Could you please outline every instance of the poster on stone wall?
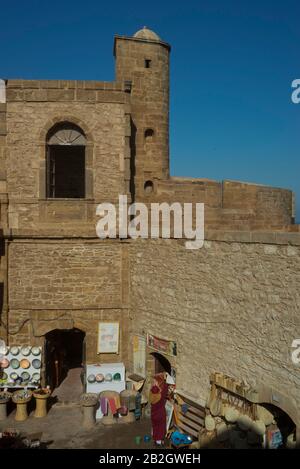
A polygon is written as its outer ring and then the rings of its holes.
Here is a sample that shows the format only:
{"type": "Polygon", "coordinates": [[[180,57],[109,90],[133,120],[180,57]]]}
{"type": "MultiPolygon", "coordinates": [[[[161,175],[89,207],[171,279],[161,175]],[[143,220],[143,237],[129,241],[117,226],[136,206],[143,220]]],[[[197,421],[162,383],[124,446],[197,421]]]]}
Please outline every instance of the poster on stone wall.
{"type": "Polygon", "coordinates": [[[98,353],[119,353],[119,322],[99,322],[98,327],[98,353]]]}
{"type": "Polygon", "coordinates": [[[147,345],[152,348],[158,351],[166,354],[172,356],[177,356],[177,347],[176,342],[159,338],[151,334],[147,334],[147,345]]]}
{"type": "Polygon", "coordinates": [[[138,335],[134,335],[133,338],[133,373],[143,377],[147,376],[146,375],[146,338],[143,336],[138,335]]]}

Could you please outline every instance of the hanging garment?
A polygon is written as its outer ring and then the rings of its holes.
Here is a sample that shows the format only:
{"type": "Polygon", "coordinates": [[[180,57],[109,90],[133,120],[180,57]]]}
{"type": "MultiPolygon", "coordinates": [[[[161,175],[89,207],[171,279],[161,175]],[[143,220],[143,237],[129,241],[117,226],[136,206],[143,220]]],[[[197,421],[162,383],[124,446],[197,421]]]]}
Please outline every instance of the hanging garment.
{"type": "Polygon", "coordinates": [[[121,406],[120,397],[118,396],[114,398],[117,411],[119,409],[120,409],[121,406]]]}
{"type": "Polygon", "coordinates": [[[100,397],[100,403],[101,411],[103,415],[107,415],[108,411],[108,401],[106,397],[102,397],[101,399],[100,397]]]}
{"type": "Polygon", "coordinates": [[[166,432],[166,410],[165,406],[167,398],[168,390],[168,386],[164,383],[161,390],[161,399],[157,402],[155,404],[151,404],[151,421],[152,425],[153,437],[154,441],[164,440],[166,432]]]}
{"type": "Polygon", "coordinates": [[[141,417],[141,413],[142,409],[141,404],[142,395],[139,393],[138,392],[135,398],[135,412],[134,410],[135,415],[135,419],[137,420],[141,417]]]}
{"type": "Polygon", "coordinates": [[[113,415],[116,414],[117,410],[115,402],[115,399],[114,398],[110,398],[108,399],[109,405],[109,406],[113,415]]]}

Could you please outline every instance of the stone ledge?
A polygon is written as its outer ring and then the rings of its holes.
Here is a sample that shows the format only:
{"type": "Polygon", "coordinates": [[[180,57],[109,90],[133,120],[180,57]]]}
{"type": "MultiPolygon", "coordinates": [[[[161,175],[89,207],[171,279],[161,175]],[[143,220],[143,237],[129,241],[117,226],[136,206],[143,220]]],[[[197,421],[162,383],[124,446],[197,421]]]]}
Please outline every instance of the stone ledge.
{"type": "Polygon", "coordinates": [[[75,89],[96,90],[117,91],[124,91],[123,83],[114,81],[110,82],[104,81],[82,80],[32,80],[12,79],[7,81],[7,88],[12,89],[32,89],[30,90],[47,89],[68,90],[75,89]]]}
{"type": "Polygon", "coordinates": [[[300,233],[281,232],[271,231],[262,232],[258,231],[227,231],[209,230],[209,229],[205,231],[205,239],[213,241],[234,242],[248,243],[267,244],[272,244],[291,245],[300,246],[300,233]]]}

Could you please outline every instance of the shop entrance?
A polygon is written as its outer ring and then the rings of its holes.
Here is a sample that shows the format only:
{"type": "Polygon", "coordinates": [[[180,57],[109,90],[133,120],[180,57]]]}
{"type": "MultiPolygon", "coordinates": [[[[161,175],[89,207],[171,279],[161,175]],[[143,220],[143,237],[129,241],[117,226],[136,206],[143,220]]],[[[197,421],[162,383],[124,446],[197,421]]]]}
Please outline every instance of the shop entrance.
{"type": "Polygon", "coordinates": [[[51,389],[55,390],[53,396],[57,395],[58,399],[64,401],[73,400],[76,396],[81,394],[83,387],[81,378],[83,370],[83,366],[85,351],[85,333],[77,328],[66,330],[55,329],[47,333],[45,337],[45,353],[46,375],[46,385],[50,385],[51,389]]]}
{"type": "Polygon", "coordinates": [[[272,424],[268,426],[267,439],[267,447],[274,448],[294,448],[296,445],[296,425],[287,413],[280,408],[272,404],[264,403],[259,404],[273,414],[274,419],[272,424]]]}
{"type": "Polygon", "coordinates": [[[154,370],[155,374],[159,373],[166,372],[171,375],[171,372],[172,368],[170,363],[167,359],[166,357],[161,354],[156,352],[152,352],[151,354],[154,358],[154,370]]]}

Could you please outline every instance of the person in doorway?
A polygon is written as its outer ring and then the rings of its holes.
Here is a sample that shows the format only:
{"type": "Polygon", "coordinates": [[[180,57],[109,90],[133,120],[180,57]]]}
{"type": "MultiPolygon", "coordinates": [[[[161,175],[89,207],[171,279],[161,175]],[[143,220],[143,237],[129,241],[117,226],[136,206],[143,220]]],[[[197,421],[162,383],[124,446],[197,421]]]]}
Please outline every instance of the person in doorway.
{"type": "Polygon", "coordinates": [[[159,373],[154,376],[153,384],[150,390],[149,401],[151,405],[151,414],[152,432],[153,438],[155,445],[160,446],[164,445],[164,440],[166,433],[166,410],[165,406],[168,395],[168,386],[166,382],[166,373],[159,373]]]}

